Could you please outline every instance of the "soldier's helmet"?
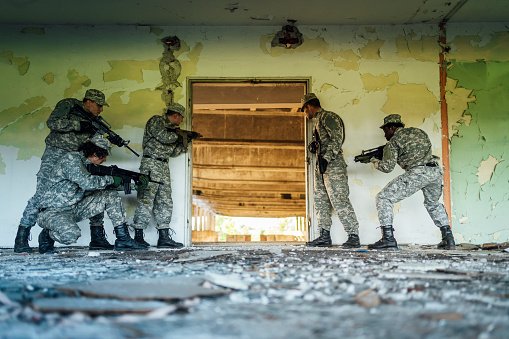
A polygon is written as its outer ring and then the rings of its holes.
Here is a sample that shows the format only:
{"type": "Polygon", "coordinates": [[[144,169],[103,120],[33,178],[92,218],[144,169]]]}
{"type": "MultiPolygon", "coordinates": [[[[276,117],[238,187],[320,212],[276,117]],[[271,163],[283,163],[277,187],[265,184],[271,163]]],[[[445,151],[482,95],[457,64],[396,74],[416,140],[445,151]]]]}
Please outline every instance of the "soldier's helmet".
{"type": "Polygon", "coordinates": [[[181,105],[177,103],[171,103],[168,107],[166,113],[171,115],[175,113],[177,113],[184,117],[185,117],[185,108],[181,105]]]}
{"type": "Polygon", "coordinates": [[[379,128],[383,129],[387,124],[396,123],[400,123],[404,125],[401,120],[401,116],[398,114],[393,114],[386,116],[384,119],[384,124],[379,128]]]}
{"type": "Polygon", "coordinates": [[[97,146],[108,151],[110,151],[112,147],[112,143],[101,134],[100,133],[96,133],[90,140],[90,142],[91,142],[97,146]]]}
{"type": "Polygon", "coordinates": [[[102,106],[109,106],[106,102],[104,93],[96,89],[90,89],[86,91],[84,99],[88,99],[93,101],[102,106]]]}
{"type": "Polygon", "coordinates": [[[313,99],[317,99],[316,95],[313,93],[306,93],[301,99],[301,106],[300,111],[303,111],[304,105],[309,102],[309,101],[313,99]]]}

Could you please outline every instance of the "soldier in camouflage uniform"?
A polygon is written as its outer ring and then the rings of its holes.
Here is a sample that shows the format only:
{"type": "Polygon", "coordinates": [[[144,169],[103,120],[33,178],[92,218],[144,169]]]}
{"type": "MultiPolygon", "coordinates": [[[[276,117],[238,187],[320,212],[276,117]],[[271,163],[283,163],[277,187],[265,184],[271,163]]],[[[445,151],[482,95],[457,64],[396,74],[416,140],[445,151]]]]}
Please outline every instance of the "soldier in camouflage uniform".
{"type": "Polygon", "coordinates": [[[442,235],[442,241],[436,246],[440,249],[455,249],[454,238],[450,228],[448,216],[443,204],[438,200],[443,193],[443,171],[438,163],[439,157],[432,155],[432,146],[428,136],[425,132],[417,128],[404,128],[400,115],[394,114],[386,116],[381,127],[388,142],[384,148],[382,161],[373,157],[369,160],[377,170],[387,173],[391,172],[397,163],[406,172],[397,177],[385,186],[383,190],[376,195],[376,204],[383,237],[376,243],[368,245],[368,249],[398,249],[397,243],[393,234],[393,205],[421,190],[424,195],[424,205],[436,226],[440,228],[442,235]]]}
{"type": "MultiPolygon", "coordinates": [[[[62,157],[67,153],[73,151],[77,151],[79,146],[85,141],[92,137],[94,133],[90,122],[72,112],[74,106],[79,105],[91,114],[97,117],[103,110],[103,106],[109,106],[105,100],[105,96],[101,91],[94,89],[88,89],[82,102],[73,98],[69,98],[59,101],[48,119],[46,123],[51,132],[46,139],[46,148],[42,157],[40,169],[37,175],[37,183],[35,195],[28,202],[19,225],[14,247],[15,253],[31,253],[32,251],[28,243],[29,236],[31,227],[35,225],[38,214],[38,202],[44,187],[48,181],[53,167],[58,161],[62,157]]],[[[90,218],[91,233],[93,238],[90,245],[94,249],[112,249],[113,245],[109,244],[103,237],[94,237],[96,235],[104,233],[103,222],[103,213],[90,218]]]]}
{"type": "Polygon", "coordinates": [[[138,203],[135,213],[133,226],[135,230],[135,240],[147,247],[151,246],[144,239],[143,230],[148,226],[153,215],[159,235],[157,248],[180,248],[184,245],[171,239],[169,232],[171,230],[169,225],[172,217],[173,202],[171,196],[171,182],[168,161],[169,157],[175,157],[187,151],[183,143],[182,137],[174,132],[167,130],[177,128],[182,123],[186,108],[177,103],[172,103],[162,115],[152,116],[148,121],[145,128],[143,140],[143,156],[140,167],[140,172],[148,176],[155,181],[164,182],[161,184],[150,182],[146,188],[138,192],[138,203]]]}
{"type": "Polygon", "coordinates": [[[358,234],[359,224],[349,197],[347,166],[342,153],[342,146],[345,134],[343,121],[337,114],[322,109],[319,101],[315,94],[310,93],[303,96],[301,101],[302,109],[308,119],[313,119],[313,141],[308,147],[308,151],[317,155],[317,160],[315,168],[314,193],[314,199],[320,235],[317,239],[306,243],[307,246],[318,247],[332,247],[330,232],[332,222],[331,216],[333,207],[349,237],[342,245],[343,248],[360,248],[360,240],[358,234]]]}
{"type": "Polygon", "coordinates": [[[43,229],[39,236],[39,253],[54,253],[54,240],[67,245],[75,242],[80,237],[81,232],[77,222],[102,214],[106,211],[113,224],[116,235],[115,250],[147,250],[144,246],[140,245],[131,238],[128,231],[126,221],[126,212],[118,192],[112,188],[117,187],[123,182],[120,177],[91,175],[85,167],[89,164],[101,165],[106,160],[111,144],[101,134],[96,134],[92,139],[81,145],[78,152],[69,152],[62,156],[53,168],[41,195],[39,203],[39,213],[37,222],[43,229]]]}

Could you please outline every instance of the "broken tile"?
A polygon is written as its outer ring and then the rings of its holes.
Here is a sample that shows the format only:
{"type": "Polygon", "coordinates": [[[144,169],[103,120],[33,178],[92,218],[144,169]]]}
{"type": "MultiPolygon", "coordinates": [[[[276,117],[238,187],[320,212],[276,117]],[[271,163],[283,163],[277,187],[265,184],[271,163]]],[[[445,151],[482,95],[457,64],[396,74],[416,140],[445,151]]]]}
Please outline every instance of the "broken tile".
{"type": "Polygon", "coordinates": [[[181,263],[195,261],[205,260],[223,256],[228,255],[232,255],[236,254],[236,251],[196,251],[196,253],[192,252],[186,252],[186,254],[179,255],[179,259],[177,259],[173,262],[177,263],[181,263]]]}
{"type": "Polygon", "coordinates": [[[68,293],[74,293],[78,292],[86,296],[97,297],[122,299],[123,300],[163,300],[167,301],[184,299],[194,297],[205,297],[221,295],[229,293],[226,289],[210,289],[194,285],[190,279],[190,284],[185,284],[182,279],[178,280],[171,278],[157,278],[153,279],[125,280],[112,280],[92,281],[87,283],[57,286],[54,289],[68,293]]]}
{"type": "Polygon", "coordinates": [[[421,318],[430,320],[435,321],[445,320],[450,321],[455,321],[462,320],[464,316],[464,315],[460,313],[451,312],[447,312],[445,313],[437,313],[421,314],[420,316],[421,318]]]}
{"type": "Polygon", "coordinates": [[[68,313],[79,312],[96,315],[103,314],[145,313],[151,312],[157,309],[166,307],[167,303],[156,301],[131,301],[111,299],[83,298],[62,297],[60,298],[48,298],[36,299],[31,303],[34,309],[41,312],[49,312],[68,313]]]}

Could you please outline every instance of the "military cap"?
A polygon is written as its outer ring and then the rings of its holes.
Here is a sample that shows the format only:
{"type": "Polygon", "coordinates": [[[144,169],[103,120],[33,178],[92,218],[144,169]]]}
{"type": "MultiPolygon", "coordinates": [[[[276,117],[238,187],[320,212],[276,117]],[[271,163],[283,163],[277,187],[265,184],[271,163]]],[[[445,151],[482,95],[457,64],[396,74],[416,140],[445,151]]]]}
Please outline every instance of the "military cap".
{"type": "Polygon", "coordinates": [[[303,111],[304,105],[308,102],[313,99],[317,99],[316,95],[313,93],[306,93],[301,99],[301,109],[299,110],[303,111]]]}
{"type": "Polygon", "coordinates": [[[93,101],[102,106],[109,106],[106,102],[104,93],[96,89],[90,89],[86,91],[84,99],[88,99],[93,101]]]}
{"type": "Polygon", "coordinates": [[[181,116],[185,116],[185,108],[181,105],[177,103],[172,103],[168,106],[167,110],[167,114],[171,114],[176,113],[180,114],[181,116]]]}
{"type": "Polygon", "coordinates": [[[90,142],[91,142],[97,146],[108,151],[112,148],[112,143],[101,134],[100,133],[96,133],[90,140],[90,142]]]}
{"type": "Polygon", "coordinates": [[[384,124],[381,126],[380,127],[381,129],[388,124],[394,123],[399,123],[403,124],[401,120],[401,116],[398,114],[393,114],[386,116],[384,119],[384,124]]]}

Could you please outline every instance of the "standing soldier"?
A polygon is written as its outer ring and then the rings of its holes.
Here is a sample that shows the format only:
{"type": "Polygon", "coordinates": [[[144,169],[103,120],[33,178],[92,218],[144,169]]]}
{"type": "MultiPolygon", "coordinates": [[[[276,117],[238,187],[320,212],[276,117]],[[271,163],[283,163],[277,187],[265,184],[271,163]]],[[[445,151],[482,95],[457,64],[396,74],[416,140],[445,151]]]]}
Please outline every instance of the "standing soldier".
{"type": "Polygon", "coordinates": [[[343,120],[333,112],[322,109],[319,101],[315,94],[309,93],[301,98],[302,109],[309,120],[313,119],[313,141],[308,147],[309,152],[317,154],[317,159],[315,168],[314,193],[314,202],[317,213],[318,226],[320,230],[320,235],[317,239],[306,243],[307,246],[316,247],[332,247],[332,241],[330,235],[332,207],[335,210],[348,236],[347,241],[342,244],[342,248],[357,248],[361,246],[358,234],[359,224],[349,198],[347,166],[342,153],[342,146],[345,134],[343,120]]]}
{"type": "MultiPolygon", "coordinates": [[[[69,152],[78,150],[78,147],[93,136],[95,132],[91,122],[73,112],[75,105],[81,106],[85,111],[94,116],[99,116],[103,110],[103,106],[109,106],[105,100],[105,96],[101,91],[94,89],[88,89],[82,101],[72,98],[64,99],[58,102],[46,123],[51,133],[45,138],[46,148],[42,157],[40,169],[37,175],[37,184],[35,194],[28,202],[19,225],[14,247],[14,253],[31,253],[32,251],[28,243],[31,228],[35,225],[38,215],[38,205],[42,191],[49,179],[51,171],[59,159],[69,152]]],[[[90,249],[112,249],[113,245],[109,244],[104,235],[103,220],[104,214],[90,217],[91,242],[90,249]]]]}
{"type": "Polygon", "coordinates": [[[148,176],[155,181],[163,182],[163,184],[150,182],[146,188],[138,191],[138,204],[135,211],[133,226],[135,230],[135,241],[147,247],[151,246],[144,239],[144,230],[148,227],[153,213],[159,235],[157,248],[181,248],[184,244],[174,241],[168,231],[175,232],[170,227],[173,205],[171,194],[171,182],[168,161],[169,157],[175,157],[187,151],[183,137],[174,131],[184,120],[185,108],[177,103],[172,103],[162,115],[156,115],[151,117],[146,124],[143,139],[143,156],[140,167],[140,172],[148,176]]]}
{"type": "Polygon", "coordinates": [[[442,241],[436,246],[440,249],[455,249],[455,243],[449,222],[448,216],[443,204],[438,200],[443,193],[443,172],[438,163],[439,157],[432,155],[432,146],[428,136],[425,132],[417,128],[404,128],[400,114],[391,114],[384,118],[384,123],[380,128],[385,132],[385,137],[388,142],[384,148],[382,161],[374,157],[369,160],[375,168],[385,173],[391,172],[397,163],[405,172],[386,185],[376,196],[376,204],[382,231],[382,238],[374,244],[368,245],[368,249],[398,249],[397,243],[393,234],[393,205],[422,189],[424,196],[424,205],[436,226],[440,229],[442,236],[442,241]]]}
{"type": "Polygon", "coordinates": [[[39,236],[39,254],[54,253],[54,242],[57,241],[64,244],[74,243],[80,236],[81,232],[77,222],[102,214],[106,211],[114,226],[114,230],[116,235],[115,250],[146,250],[146,248],[136,242],[130,237],[126,221],[126,212],[118,192],[110,186],[117,187],[123,183],[121,177],[92,175],[86,169],[89,164],[99,165],[106,161],[111,145],[102,135],[96,134],[91,140],[86,142],[79,147],[79,152],[69,152],[62,156],[52,169],[51,174],[42,193],[39,203],[39,214],[37,222],[43,229],[39,236]]]}

